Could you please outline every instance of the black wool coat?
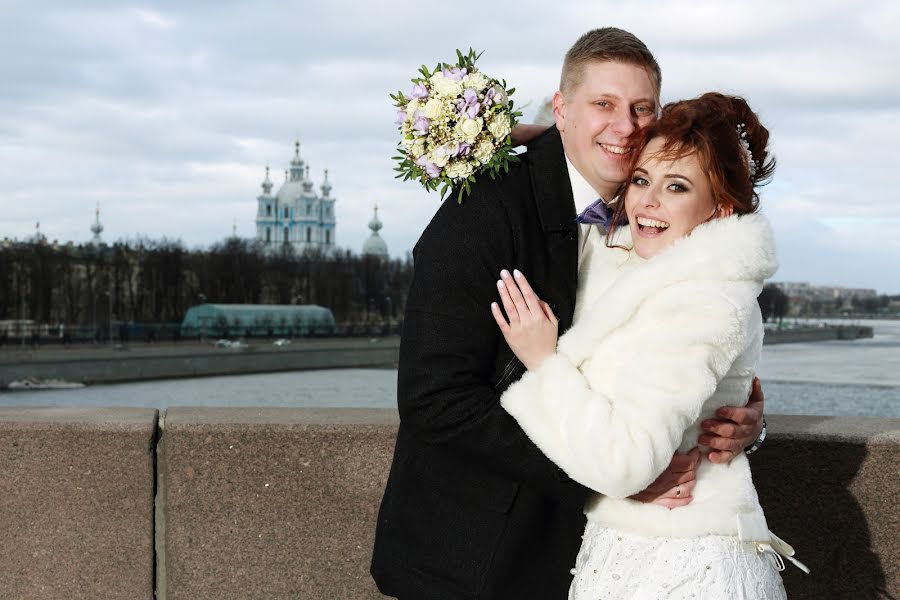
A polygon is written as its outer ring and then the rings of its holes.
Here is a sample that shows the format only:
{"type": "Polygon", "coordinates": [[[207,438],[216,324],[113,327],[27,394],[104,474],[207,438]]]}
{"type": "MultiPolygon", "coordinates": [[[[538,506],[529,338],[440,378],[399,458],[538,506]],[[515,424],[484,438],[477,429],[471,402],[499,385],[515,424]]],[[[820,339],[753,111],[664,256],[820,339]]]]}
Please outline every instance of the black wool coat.
{"type": "Polygon", "coordinates": [[[559,131],[554,127],[533,141],[508,174],[495,180],[483,176],[460,206],[452,198],[442,205],[414,248],[415,272],[407,304],[400,352],[398,402],[401,420],[391,469],[378,517],[371,573],[382,593],[405,600],[511,599],[564,600],[585,524],[582,508],[591,492],[572,480],[541,453],[498,402],[503,391],[526,371],[505,342],[490,312],[490,302],[499,301],[496,285],[501,269],[519,268],[560,319],[560,334],[572,324],[577,274],[577,236],[574,201],[559,131]]]}

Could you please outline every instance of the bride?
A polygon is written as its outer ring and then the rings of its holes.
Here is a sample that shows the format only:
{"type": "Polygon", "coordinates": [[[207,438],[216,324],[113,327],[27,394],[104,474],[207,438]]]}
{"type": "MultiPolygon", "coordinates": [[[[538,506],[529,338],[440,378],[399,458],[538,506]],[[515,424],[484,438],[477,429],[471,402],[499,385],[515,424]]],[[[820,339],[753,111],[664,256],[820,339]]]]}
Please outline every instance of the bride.
{"type": "Polygon", "coordinates": [[[777,268],[772,234],[766,219],[755,214],[759,200],[757,188],[771,177],[775,161],[767,153],[768,132],[743,99],[710,92],[698,98],[666,105],[660,119],[636,134],[632,174],[617,204],[607,236],[591,236],[581,268],[574,324],[557,342],[556,319],[548,305],[537,298],[522,273],[502,271],[498,285],[503,311],[496,302],[490,307],[506,340],[529,371],[503,394],[500,402],[538,446],[573,479],[598,492],[585,508],[588,519],[569,594],[570,600],[683,598],[778,599],[786,597],[779,573],[785,557],[806,570],[793,556],[793,549],[770,532],[752,481],[749,463],[743,454],[727,465],[702,461],[693,490],[693,503],[672,509],[627,499],[644,488],[666,468],[674,452],[689,452],[699,434],[699,423],[725,406],[745,403],[761,353],[763,327],[756,299],[764,282],[777,268]]]}

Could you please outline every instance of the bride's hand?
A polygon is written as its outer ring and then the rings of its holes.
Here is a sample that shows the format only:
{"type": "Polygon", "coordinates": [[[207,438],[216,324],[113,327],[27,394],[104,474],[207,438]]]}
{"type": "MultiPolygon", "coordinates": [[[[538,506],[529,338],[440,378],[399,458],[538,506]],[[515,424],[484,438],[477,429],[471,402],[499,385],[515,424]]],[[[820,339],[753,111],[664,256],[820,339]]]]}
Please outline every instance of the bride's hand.
{"type": "Polygon", "coordinates": [[[539,366],[544,359],[555,352],[558,334],[558,320],[547,303],[539,300],[524,276],[517,269],[512,277],[507,270],[503,270],[497,285],[503,306],[509,321],[503,315],[497,303],[492,303],[491,308],[494,317],[509,346],[527,369],[532,370],[539,366]]]}
{"type": "Polygon", "coordinates": [[[510,135],[513,147],[529,144],[529,142],[543,133],[550,127],[548,126],[529,123],[519,123],[512,128],[510,135]]]}

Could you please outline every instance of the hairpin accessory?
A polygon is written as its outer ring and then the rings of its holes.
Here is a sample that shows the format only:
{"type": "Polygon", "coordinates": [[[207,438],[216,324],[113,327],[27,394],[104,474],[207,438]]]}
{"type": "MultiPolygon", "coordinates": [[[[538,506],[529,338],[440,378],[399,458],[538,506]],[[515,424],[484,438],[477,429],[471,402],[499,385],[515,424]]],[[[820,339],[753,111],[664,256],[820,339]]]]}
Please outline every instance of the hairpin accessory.
{"type": "Polygon", "coordinates": [[[748,166],[749,178],[752,180],[756,173],[757,169],[757,164],[753,157],[749,142],[747,139],[747,133],[745,129],[745,123],[741,123],[737,125],[736,129],[739,136],[739,142],[746,156],[748,166]]]}

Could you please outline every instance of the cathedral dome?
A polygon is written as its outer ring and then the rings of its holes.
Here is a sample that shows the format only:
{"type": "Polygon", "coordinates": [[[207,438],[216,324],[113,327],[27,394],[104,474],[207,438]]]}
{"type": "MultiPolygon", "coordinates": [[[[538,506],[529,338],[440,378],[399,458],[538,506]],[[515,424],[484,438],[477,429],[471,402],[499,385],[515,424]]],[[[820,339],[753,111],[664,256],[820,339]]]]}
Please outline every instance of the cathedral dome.
{"type": "Polygon", "coordinates": [[[388,257],[388,251],[386,243],[377,233],[373,233],[366,241],[363,246],[363,254],[366,255],[388,257]]]}
{"type": "Polygon", "coordinates": [[[303,194],[303,182],[298,180],[286,181],[279,190],[276,196],[280,204],[290,203],[293,202],[303,194]]]}
{"type": "Polygon", "coordinates": [[[388,249],[385,241],[381,237],[379,233],[383,226],[382,222],[378,219],[378,207],[376,203],[374,210],[374,214],[373,218],[369,223],[369,227],[372,232],[370,236],[364,243],[362,253],[363,255],[374,256],[385,258],[389,257],[388,249]]]}

